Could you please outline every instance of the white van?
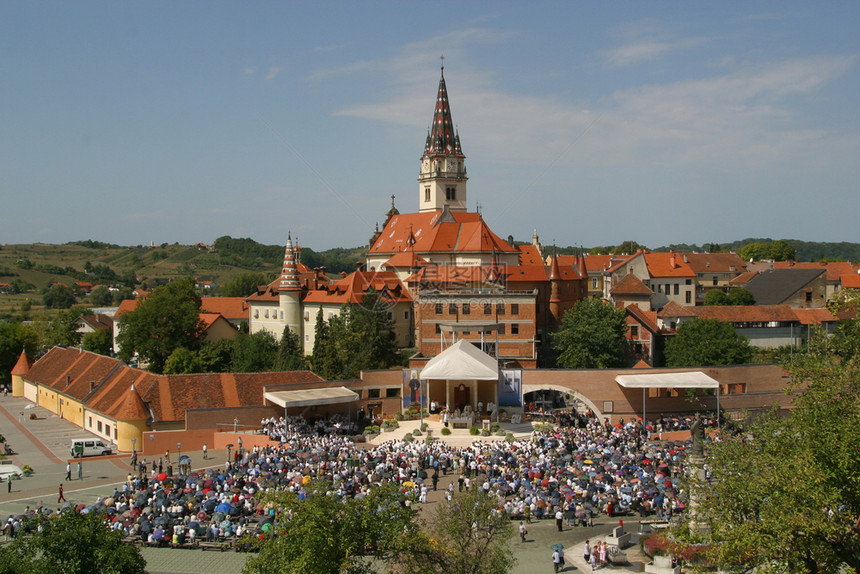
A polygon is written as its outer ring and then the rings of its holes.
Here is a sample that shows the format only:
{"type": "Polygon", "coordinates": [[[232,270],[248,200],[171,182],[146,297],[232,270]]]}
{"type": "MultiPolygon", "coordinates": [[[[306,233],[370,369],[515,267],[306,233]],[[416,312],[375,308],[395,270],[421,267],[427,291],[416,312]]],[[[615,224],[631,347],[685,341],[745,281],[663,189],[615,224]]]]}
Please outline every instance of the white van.
{"type": "Polygon", "coordinates": [[[73,439],[71,444],[70,453],[72,457],[93,456],[109,455],[112,454],[112,449],[110,445],[106,445],[101,439],[73,439]]]}

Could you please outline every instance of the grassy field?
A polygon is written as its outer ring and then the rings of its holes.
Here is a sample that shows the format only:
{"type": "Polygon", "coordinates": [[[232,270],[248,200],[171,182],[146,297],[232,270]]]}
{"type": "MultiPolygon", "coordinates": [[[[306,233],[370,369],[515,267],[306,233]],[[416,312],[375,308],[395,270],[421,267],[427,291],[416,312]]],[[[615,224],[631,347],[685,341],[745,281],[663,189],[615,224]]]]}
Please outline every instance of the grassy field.
{"type": "MultiPolygon", "coordinates": [[[[70,285],[80,280],[61,271],[69,267],[82,273],[87,263],[93,266],[106,265],[119,276],[133,273],[140,281],[166,279],[189,276],[202,280],[212,280],[221,286],[238,273],[251,270],[274,274],[279,272],[281,261],[262,262],[252,270],[220,264],[218,254],[185,245],[168,245],[161,247],[120,247],[94,248],[77,245],[33,244],[7,245],[0,246],[0,283],[12,283],[16,278],[33,285],[35,289],[29,293],[17,295],[0,295],[0,310],[8,310],[12,307],[18,308],[29,296],[35,312],[41,304],[41,290],[56,281],[70,285]],[[22,262],[32,262],[32,268],[22,267],[22,262]]],[[[111,282],[88,277],[89,282],[95,284],[111,282]]]]}

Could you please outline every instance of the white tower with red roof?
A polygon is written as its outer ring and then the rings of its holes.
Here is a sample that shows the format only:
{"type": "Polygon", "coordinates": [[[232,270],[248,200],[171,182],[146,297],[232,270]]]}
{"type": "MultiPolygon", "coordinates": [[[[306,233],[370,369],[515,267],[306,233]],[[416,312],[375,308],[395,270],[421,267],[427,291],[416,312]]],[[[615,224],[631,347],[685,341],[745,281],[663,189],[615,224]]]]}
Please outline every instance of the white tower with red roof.
{"type": "Polygon", "coordinates": [[[437,96],[432,126],[427,136],[418,179],[420,191],[419,202],[419,212],[443,210],[446,205],[451,211],[467,211],[465,155],[461,151],[459,136],[453,125],[444,74],[443,65],[437,96]]]}
{"type": "Polygon", "coordinates": [[[300,284],[295,252],[293,246],[290,234],[288,233],[282,270],[279,286],[279,305],[280,321],[292,331],[298,335],[301,341],[303,337],[302,328],[302,305],[301,301],[302,289],[300,284]]]}

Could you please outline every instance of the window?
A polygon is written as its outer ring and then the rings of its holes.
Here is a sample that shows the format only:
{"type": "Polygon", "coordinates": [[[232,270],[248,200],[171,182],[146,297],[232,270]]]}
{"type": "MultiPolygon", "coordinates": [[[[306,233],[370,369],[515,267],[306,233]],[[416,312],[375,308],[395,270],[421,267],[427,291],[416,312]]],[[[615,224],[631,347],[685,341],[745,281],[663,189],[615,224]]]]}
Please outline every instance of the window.
{"type": "Polygon", "coordinates": [[[519,334],[519,325],[517,324],[511,324],[510,334],[515,335],[519,334]]]}
{"type": "Polygon", "coordinates": [[[503,303],[497,303],[496,306],[496,313],[499,315],[504,315],[505,313],[505,304],[503,303]]]}
{"type": "Polygon", "coordinates": [[[441,334],[441,329],[439,323],[435,324],[435,333],[437,334],[441,334]]]}
{"type": "Polygon", "coordinates": [[[812,293],[813,292],[809,291],[805,293],[806,297],[806,302],[811,302],[812,300],[812,293]]]}
{"type": "Polygon", "coordinates": [[[380,396],[380,389],[368,389],[368,398],[379,398],[380,396]]]}
{"type": "Polygon", "coordinates": [[[470,313],[470,304],[468,303],[463,303],[462,306],[462,314],[465,315],[469,315],[470,313]]]}
{"type": "Polygon", "coordinates": [[[386,391],[386,398],[396,398],[400,397],[400,388],[387,388],[386,391]]]}
{"type": "Polygon", "coordinates": [[[631,337],[636,338],[638,337],[639,333],[639,327],[636,325],[632,325],[630,328],[631,337]]]}
{"type": "Polygon", "coordinates": [[[718,278],[719,277],[715,276],[713,278],[713,286],[717,286],[718,284],[718,278]]]}
{"type": "Polygon", "coordinates": [[[284,321],[284,311],[280,311],[280,320],[284,321]]]}
{"type": "Polygon", "coordinates": [[[679,294],[679,291],[680,285],[676,283],[675,285],[674,283],[674,294],[677,295],[679,294]]]}
{"type": "Polygon", "coordinates": [[[435,303],[435,314],[440,315],[441,315],[443,311],[443,307],[441,303],[437,303],[436,305],[435,303]]]}
{"type": "Polygon", "coordinates": [[[391,321],[392,319],[393,321],[393,314],[392,312],[388,312],[387,315],[387,320],[391,321]]]}
{"type": "Polygon", "coordinates": [[[692,280],[690,279],[686,279],[685,281],[685,285],[692,285],[692,280]]]}
{"type": "Polygon", "coordinates": [[[685,294],[685,301],[687,304],[691,303],[691,291],[686,291],[685,294]]]}
{"type": "Polygon", "coordinates": [[[267,308],[264,313],[264,317],[267,318],[269,318],[269,311],[267,308]]]}
{"type": "Polygon", "coordinates": [[[256,309],[254,311],[254,318],[259,318],[259,311],[260,310],[256,309]]]}
{"type": "Polygon", "coordinates": [[[518,315],[519,309],[519,305],[517,304],[512,304],[511,307],[511,314],[514,315],[518,315]]]}
{"type": "Polygon", "coordinates": [[[503,324],[501,324],[498,331],[499,335],[505,335],[506,331],[506,326],[503,324]]]}
{"type": "Polygon", "coordinates": [[[592,278],[592,289],[597,289],[599,286],[597,277],[593,277],[595,278],[592,278]]]}
{"type": "Polygon", "coordinates": [[[309,342],[309,334],[305,334],[305,341],[308,342],[309,342]]]}
{"type": "Polygon", "coordinates": [[[484,303],[484,314],[486,315],[490,315],[492,312],[492,307],[490,303],[484,303]]]}
{"type": "Polygon", "coordinates": [[[429,202],[431,197],[430,188],[428,187],[425,188],[424,200],[425,202],[429,202]]]}
{"type": "Polygon", "coordinates": [[[89,418],[88,416],[88,425],[91,429],[93,425],[92,419],[91,415],[89,418]]]}
{"type": "Polygon", "coordinates": [[[111,430],[110,425],[105,425],[105,432],[107,436],[110,436],[111,432],[111,430]]]}
{"type": "Polygon", "coordinates": [[[446,189],[446,199],[450,201],[455,201],[456,199],[456,188],[450,187],[446,189]]]}
{"type": "Polygon", "coordinates": [[[448,313],[454,315],[458,314],[457,313],[457,307],[456,303],[449,303],[448,308],[448,313]]]}
{"type": "Polygon", "coordinates": [[[409,319],[409,311],[405,311],[404,314],[404,319],[409,319]]]}
{"type": "Polygon", "coordinates": [[[103,422],[99,421],[97,423],[97,428],[98,432],[102,432],[102,423],[103,422]]]}
{"type": "Polygon", "coordinates": [[[309,321],[309,312],[305,312],[304,315],[304,319],[306,322],[309,321]]]}

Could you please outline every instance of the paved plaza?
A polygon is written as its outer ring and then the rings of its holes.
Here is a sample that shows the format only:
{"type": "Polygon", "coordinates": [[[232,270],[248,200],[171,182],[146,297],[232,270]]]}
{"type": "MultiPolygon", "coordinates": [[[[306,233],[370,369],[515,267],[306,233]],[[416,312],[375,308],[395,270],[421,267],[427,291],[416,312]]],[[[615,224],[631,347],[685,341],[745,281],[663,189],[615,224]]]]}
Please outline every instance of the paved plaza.
{"type": "MultiPolygon", "coordinates": [[[[6,485],[0,490],[0,517],[19,514],[39,506],[57,509],[58,485],[63,484],[65,499],[74,504],[94,504],[97,498],[109,496],[115,487],[120,488],[131,470],[129,453],[83,460],[81,478],[77,478],[77,463],[72,461],[72,481],[65,480],[71,438],[87,437],[87,433],[75,425],[24,399],[10,397],[0,398],[0,431],[17,454],[8,457],[20,467],[30,465],[34,471],[32,475],[13,481],[11,492],[7,492],[6,485]],[[31,413],[37,415],[33,421],[29,417],[31,413]]],[[[516,574],[533,574],[553,571],[551,545],[559,544],[565,545],[566,572],[592,572],[582,559],[582,548],[587,538],[593,543],[609,534],[619,521],[601,516],[596,518],[594,528],[567,528],[559,534],[553,519],[534,522],[528,526],[527,542],[522,543],[517,533],[510,542],[518,562],[512,572],[516,574]]],[[[143,547],[142,552],[151,574],[240,573],[248,556],[240,553],[164,548],[160,549],[143,547]]],[[[438,491],[431,491],[422,513],[431,517],[436,505],[441,503],[444,489],[457,476],[451,473],[441,477],[438,491]]],[[[465,431],[456,431],[449,437],[441,437],[441,424],[431,423],[433,434],[456,446],[467,446],[474,438],[465,431]]],[[[604,571],[641,571],[644,558],[635,544],[626,551],[632,567],[621,568],[606,567],[604,571]]],[[[417,427],[419,421],[405,421],[392,433],[382,433],[375,442],[398,438],[417,427]]],[[[227,452],[210,449],[208,464],[215,466],[225,459],[227,452]]],[[[201,451],[183,452],[192,458],[195,470],[205,469],[201,451]]],[[[521,437],[530,433],[530,424],[506,429],[521,437]]],[[[637,531],[636,520],[625,521],[627,531],[637,531]]]]}

